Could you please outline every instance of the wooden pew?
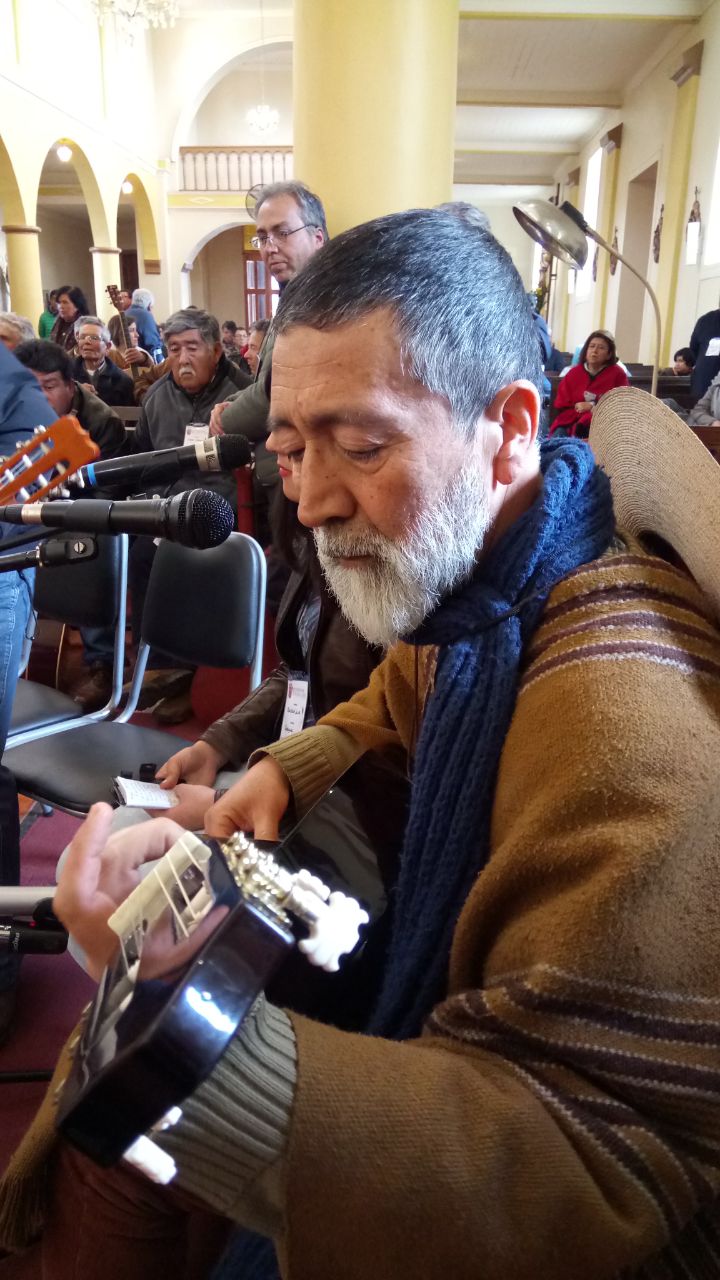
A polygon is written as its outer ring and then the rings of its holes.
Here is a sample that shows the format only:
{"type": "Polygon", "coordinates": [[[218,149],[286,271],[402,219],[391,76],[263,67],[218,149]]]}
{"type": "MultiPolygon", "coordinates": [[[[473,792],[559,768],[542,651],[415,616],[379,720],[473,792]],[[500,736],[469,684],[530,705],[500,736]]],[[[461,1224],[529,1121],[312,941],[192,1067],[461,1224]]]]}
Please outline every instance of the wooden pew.
{"type": "Polygon", "coordinates": [[[720,462],[720,427],[707,425],[705,426],[691,426],[693,432],[709,450],[716,459],[720,462]]]}

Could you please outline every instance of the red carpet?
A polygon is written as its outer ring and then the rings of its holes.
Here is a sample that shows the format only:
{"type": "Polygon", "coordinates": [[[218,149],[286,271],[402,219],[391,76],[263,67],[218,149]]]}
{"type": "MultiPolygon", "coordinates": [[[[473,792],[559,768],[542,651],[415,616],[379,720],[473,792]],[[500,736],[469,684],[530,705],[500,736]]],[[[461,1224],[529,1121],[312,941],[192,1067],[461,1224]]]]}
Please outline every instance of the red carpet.
{"type": "MultiPolygon", "coordinates": [[[[53,1067],[60,1047],[96,987],[68,954],[59,956],[26,956],[22,965],[15,1026],[7,1043],[0,1051],[0,1072],[48,1069],[53,1067]]],[[[53,884],[55,877],[55,867],[60,853],[80,825],[78,819],[57,812],[49,817],[38,817],[20,843],[24,884],[53,884]]],[[[46,1087],[42,1084],[10,1084],[0,1081],[0,1168],[4,1168],[9,1156],[24,1132],[46,1087]]]]}

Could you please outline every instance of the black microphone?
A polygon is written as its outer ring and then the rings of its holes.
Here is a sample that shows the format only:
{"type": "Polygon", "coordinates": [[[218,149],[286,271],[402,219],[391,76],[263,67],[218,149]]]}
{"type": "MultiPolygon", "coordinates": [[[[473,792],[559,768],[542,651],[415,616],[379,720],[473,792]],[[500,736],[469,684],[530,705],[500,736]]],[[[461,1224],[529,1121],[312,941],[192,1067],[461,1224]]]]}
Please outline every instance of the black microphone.
{"type": "Polygon", "coordinates": [[[190,468],[209,473],[228,472],[249,464],[252,458],[252,450],[247,438],[241,434],[211,438],[179,447],[165,449],[124,457],[108,459],[85,465],[69,478],[72,484],[94,487],[117,484],[132,485],[142,480],[144,487],[153,481],[174,481],[190,468]]]}
{"type": "Polygon", "coordinates": [[[204,549],[218,545],[227,539],[234,526],[234,516],[231,506],[222,496],[204,489],[195,489],[162,499],[112,501],[93,498],[64,501],[60,500],[12,505],[0,507],[0,521],[18,524],[37,524],[79,532],[140,534],[168,539],[190,547],[204,549]]]}

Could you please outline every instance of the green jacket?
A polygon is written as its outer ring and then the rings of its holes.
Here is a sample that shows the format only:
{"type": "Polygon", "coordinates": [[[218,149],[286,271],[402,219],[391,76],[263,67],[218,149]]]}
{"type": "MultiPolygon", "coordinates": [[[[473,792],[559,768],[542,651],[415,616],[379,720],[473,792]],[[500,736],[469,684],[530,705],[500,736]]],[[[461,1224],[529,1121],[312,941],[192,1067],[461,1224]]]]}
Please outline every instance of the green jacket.
{"type": "Polygon", "coordinates": [[[257,373],[252,384],[231,397],[222,415],[222,425],[226,434],[243,434],[254,446],[256,475],[259,482],[265,486],[273,485],[278,479],[277,464],[274,456],[267,451],[264,442],[267,437],[272,365],[272,355],[275,339],[275,330],[271,323],[261,350],[257,373]]]}

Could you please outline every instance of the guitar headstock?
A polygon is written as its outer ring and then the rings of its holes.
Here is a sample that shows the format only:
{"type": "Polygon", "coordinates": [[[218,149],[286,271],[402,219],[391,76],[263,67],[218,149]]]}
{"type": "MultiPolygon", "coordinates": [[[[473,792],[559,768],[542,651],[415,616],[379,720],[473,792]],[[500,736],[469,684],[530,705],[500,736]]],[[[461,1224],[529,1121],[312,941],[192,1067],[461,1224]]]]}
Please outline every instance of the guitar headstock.
{"type": "Polygon", "coordinates": [[[99,458],[100,450],[74,416],[67,415],[58,419],[48,428],[37,433],[27,441],[22,443],[14,454],[0,463],[0,506],[19,498],[23,502],[38,501],[66,481],[78,468],[99,458]]]}
{"type": "Polygon", "coordinates": [[[118,311],[122,311],[119,302],[119,296],[121,291],[118,286],[113,284],[106,287],[106,292],[108,295],[112,304],[118,311]]]}

